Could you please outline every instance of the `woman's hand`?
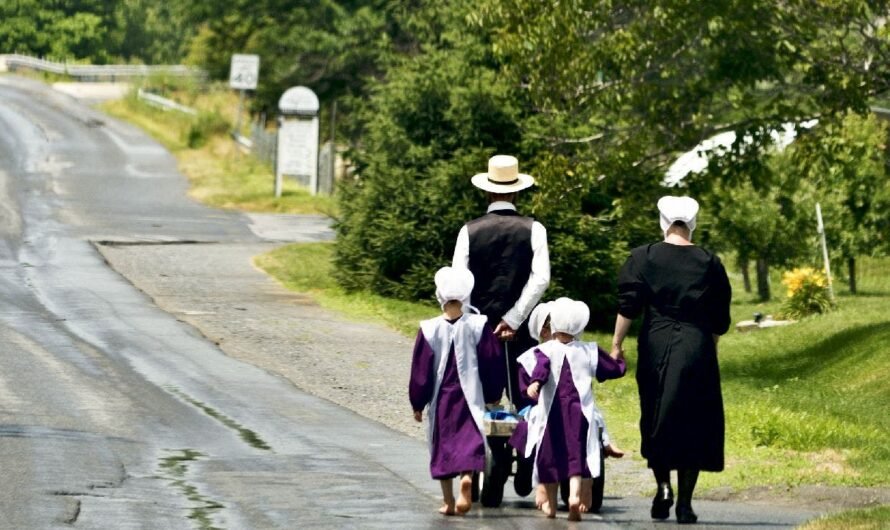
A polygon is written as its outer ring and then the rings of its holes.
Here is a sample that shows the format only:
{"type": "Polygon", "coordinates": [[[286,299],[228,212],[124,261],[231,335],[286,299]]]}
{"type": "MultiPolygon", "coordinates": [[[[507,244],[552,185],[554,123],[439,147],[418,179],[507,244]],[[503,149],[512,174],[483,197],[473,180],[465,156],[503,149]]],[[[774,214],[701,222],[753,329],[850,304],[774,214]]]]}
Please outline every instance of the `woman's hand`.
{"type": "Polygon", "coordinates": [[[541,384],[539,381],[535,381],[528,387],[527,392],[528,396],[533,399],[537,399],[539,394],[541,384]]]}
{"type": "Polygon", "coordinates": [[[610,357],[616,360],[625,360],[624,350],[620,344],[613,344],[610,353],[610,357]]]}
{"type": "Polygon", "coordinates": [[[422,422],[422,411],[414,411],[414,418],[416,422],[422,422]]]}

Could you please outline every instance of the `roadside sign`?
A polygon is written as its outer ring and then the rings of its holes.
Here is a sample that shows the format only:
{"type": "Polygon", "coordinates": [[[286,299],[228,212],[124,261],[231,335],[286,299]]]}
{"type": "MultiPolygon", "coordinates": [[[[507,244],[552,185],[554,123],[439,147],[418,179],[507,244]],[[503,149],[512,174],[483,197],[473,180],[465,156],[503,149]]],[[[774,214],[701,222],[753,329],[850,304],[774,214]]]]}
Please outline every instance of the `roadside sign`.
{"type": "Polygon", "coordinates": [[[233,54],[231,58],[231,62],[229,82],[231,88],[243,90],[255,90],[257,86],[260,60],[258,55],[248,54],[233,54]]]}

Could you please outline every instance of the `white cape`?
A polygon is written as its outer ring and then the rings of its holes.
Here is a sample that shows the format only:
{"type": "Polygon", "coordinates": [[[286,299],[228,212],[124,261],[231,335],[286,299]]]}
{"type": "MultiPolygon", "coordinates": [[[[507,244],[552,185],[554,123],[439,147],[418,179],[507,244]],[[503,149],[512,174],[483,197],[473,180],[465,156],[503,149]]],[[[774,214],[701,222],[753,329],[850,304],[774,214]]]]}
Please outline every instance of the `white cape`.
{"type": "MultiPolygon", "coordinates": [[[[428,442],[431,444],[435,427],[437,399],[446,367],[451,344],[454,344],[456,366],[462,390],[480,434],[485,442],[483,419],[485,411],[485,401],[479,371],[476,348],[481,338],[487,319],[484,315],[466,313],[452,325],[442,316],[420,322],[420,327],[424,337],[434,353],[434,364],[437,368],[433,396],[428,409],[428,442]]],[[[486,442],[486,455],[489,449],[486,442]]]]}

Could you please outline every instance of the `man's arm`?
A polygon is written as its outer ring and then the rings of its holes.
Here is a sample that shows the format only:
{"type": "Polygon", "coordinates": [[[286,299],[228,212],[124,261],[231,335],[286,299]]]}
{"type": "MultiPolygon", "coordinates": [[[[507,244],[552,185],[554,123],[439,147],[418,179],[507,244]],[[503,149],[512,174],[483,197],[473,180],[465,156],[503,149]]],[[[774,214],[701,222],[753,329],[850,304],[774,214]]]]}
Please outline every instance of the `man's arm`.
{"type": "Polygon", "coordinates": [[[532,226],[531,241],[533,252],[530,276],[517,301],[511,309],[502,317],[503,321],[515,331],[529,315],[531,311],[541,298],[549,285],[550,279],[550,265],[546,229],[539,222],[535,221],[532,226]]]}
{"type": "Polygon", "coordinates": [[[455,245],[452,266],[453,268],[469,269],[469,240],[468,229],[466,225],[464,225],[459,232],[455,245]]]}

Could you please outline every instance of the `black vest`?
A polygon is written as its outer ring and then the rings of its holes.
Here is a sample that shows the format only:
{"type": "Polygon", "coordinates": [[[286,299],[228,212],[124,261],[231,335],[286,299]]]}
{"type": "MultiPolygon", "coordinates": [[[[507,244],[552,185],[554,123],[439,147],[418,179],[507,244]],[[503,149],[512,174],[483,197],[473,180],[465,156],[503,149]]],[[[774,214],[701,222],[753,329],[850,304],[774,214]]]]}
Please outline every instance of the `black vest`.
{"type": "Polygon", "coordinates": [[[502,317],[517,301],[530,276],[533,253],[531,242],[532,218],[521,216],[513,210],[496,210],[467,223],[469,239],[469,270],[474,274],[475,282],[471,297],[471,303],[487,316],[490,325],[496,326],[502,317]]]}

